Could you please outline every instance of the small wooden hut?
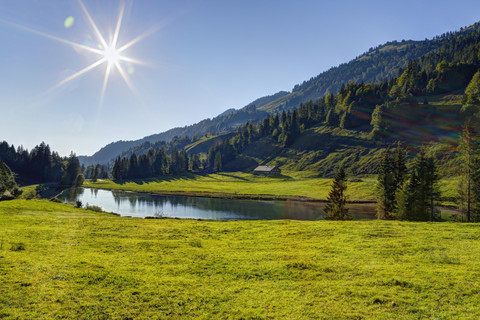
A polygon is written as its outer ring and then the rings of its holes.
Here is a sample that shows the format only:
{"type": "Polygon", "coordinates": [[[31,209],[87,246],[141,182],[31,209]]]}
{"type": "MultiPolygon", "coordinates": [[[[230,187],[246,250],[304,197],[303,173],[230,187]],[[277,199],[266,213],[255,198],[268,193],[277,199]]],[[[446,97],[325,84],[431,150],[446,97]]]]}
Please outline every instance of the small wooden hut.
{"type": "Polygon", "coordinates": [[[276,166],[259,166],[255,168],[253,172],[254,175],[259,175],[272,176],[281,175],[281,170],[276,166]]]}

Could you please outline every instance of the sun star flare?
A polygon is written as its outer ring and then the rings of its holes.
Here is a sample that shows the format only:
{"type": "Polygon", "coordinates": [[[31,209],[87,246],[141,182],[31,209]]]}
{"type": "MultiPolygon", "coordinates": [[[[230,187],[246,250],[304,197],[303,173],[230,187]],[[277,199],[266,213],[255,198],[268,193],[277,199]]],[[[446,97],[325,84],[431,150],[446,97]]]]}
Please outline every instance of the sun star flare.
{"type": "MultiPolygon", "coordinates": [[[[60,81],[46,92],[46,94],[98,67],[106,65],[103,83],[101,88],[100,105],[102,105],[109,79],[113,70],[117,71],[133,93],[138,96],[138,93],[128,76],[131,72],[125,72],[122,63],[127,63],[126,70],[133,70],[132,64],[138,64],[145,65],[146,63],[140,60],[125,56],[122,53],[129,48],[154,32],[151,30],[142,34],[119,47],[118,41],[125,9],[125,1],[122,1],[119,14],[112,39],[110,43],[108,43],[82,1],[83,0],[77,0],[90,25],[93,30],[93,36],[96,38],[97,44],[87,45],[67,40],[39,31],[11,23],[15,27],[28,31],[46,38],[70,45],[76,48],[85,50],[98,55],[99,59],[89,65],[60,81]]],[[[69,28],[73,23],[73,18],[69,17],[72,21],[68,24],[69,28]]]]}

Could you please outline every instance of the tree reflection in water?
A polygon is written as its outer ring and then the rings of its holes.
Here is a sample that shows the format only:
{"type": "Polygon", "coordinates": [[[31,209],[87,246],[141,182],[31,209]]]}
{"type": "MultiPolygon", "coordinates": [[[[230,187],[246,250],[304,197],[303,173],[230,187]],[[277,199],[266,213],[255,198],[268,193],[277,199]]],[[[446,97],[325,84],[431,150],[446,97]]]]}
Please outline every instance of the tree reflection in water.
{"type": "MultiPolygon", "coordinates": [[[[324,203],[314,202],[282,201],[247,200],[175,196],[165,196],[115,190],[106,190],[90,189],[90,192],[84,192],[86,188],[79,188],[66,190],[62,195],[62,200],[74,204],[77,200],[102,207],[105,211],[118,213],[125,216],[145,217],[152,216],[160,212],[162,217],[171,217],[205,219],[264,219],[268,220],[275,219],[316,220],[324,219],[324,203]]],[[[371,205],[349,205],[351,211],[356,219],[373,219],[375,212],[375,207],[371,205]]]]}

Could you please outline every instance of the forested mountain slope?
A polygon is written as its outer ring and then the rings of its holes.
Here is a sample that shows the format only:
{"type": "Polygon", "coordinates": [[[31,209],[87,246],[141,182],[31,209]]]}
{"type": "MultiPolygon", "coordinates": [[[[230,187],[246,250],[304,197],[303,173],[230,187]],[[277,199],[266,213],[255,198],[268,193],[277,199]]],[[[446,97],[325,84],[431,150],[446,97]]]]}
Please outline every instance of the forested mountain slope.
{"type": "MultiPolygon", "coordinates": [[[[276,94],[258,99],[238,111],[230,109],[215,118],[203,120],[196,124],[180,128],[175,128],[159,134],[152,135],[136,141],[122,141],[111,143],[90,157],[79,157],[80,162],[87,165],[100,163],[104,164],[123,154],[147,142],[154,144],[159,141],[169,141],[176,136],[181,137],[197,138],[209,133],[215,134],[229,132],[238,128],[247,122],[258,124],[270,114],[285,110],[290,110],[311,100],[316,100],[330,93],[335,94],[339,91],[349,82],[358,83],[362,82],[374,84],[395,77],[408,67],[408,62],[416,59],[419,67],[426,73],[433,73],[442,59],[452,63],[462,63],[465,70],[455,69],[444,65],[442,76],[452,78],[454,83],[446,83],[447,87],[442,87],[442,79],[429,79],[430,83],[424,86],[430,85],[431,93],[443,93],[462,88],[476,69],[471,67],[476,63],[477,52],[473,48],[478,39],[479,23],[458,32],[444,34],[433,39],[420,41],[395,41],[387,43],[376,48],[372,48],[364,54],[349,62],[333,68],[294,87],[291,93],[283,91],[276,94]],[[472,49],[471,54],[464,54],[468,49],[472,49]],[[461,55],[458,48],[464,48],[461,55]]],[[[377,101],[372,101],[374,108],[377,101]]]]}
{"type": "Polygon", "coordinates": [[[211,148],[207,158],[207,165],[215,170],[242,171],[250,170],[260,164],[275,164],[287,169],[298,171],[306,170],[321,175],[329,175],[334,168],[344,165],[352,174],[376,173],[380,151],[399,141],[414,154],[422,147],[436,154],[437,161],[444,164],[444,172],[454,173],[456,151],[462,128],[467,126],[474,130],[480,128],[480,31],[476,30],[453,37],[438,50],[416,59],[409,61],[403,72],[397,77],[377,83],[356,83],[352,81],[342,85],[337,95],[328,94],[323,98],[303,104],[292,110],[269,116],[259,126],[248,124],[239,129],[235,137],[211,148]]]}
{"type": "Polygon", "coordinates": [[[187,137],[195,139],[210,133],[216,134],[223,133],[233,130],[248,122],[258,123],[268,115],[267,111],[258,110],[257,107],[269,103],[289,93],[281,91],[273,95],[260,98],[252,102],[243,108],[238,110],[232,109],[227,110],[213,119],[205,119],[195,124],[188,126],[174,128],[161,133],[148,136],[138,140],[113,142],[102,148],[91,156],[80,156],[79,159],[81,163],[87,166],[97,164],[106,164],[118,156],[128,152],[128,150],[146,143],[154,144],[160,141],[170,142],[174,137],[187,137]]]}

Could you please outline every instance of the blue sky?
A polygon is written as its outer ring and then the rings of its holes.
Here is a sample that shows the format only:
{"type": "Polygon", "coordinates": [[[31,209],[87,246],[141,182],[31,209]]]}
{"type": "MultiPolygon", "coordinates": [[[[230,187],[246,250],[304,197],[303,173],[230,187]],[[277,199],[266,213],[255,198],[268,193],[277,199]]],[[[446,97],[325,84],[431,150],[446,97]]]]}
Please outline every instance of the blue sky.
{"type": "MultiPolygon", "coordinates": [[[[216,115],[229,108],[240,108],[259,97],[286,90],[338,64],[349,61],[370,48],[391,40],[421,40],[480,21],[480,1],[327,1],[261,1],[257,0],[179,1],[143,0],[127,1],[118,40],[119,47],[156,27],[155,32],[127,49],[121,54],[146,62],[145,65],[121,63],[135,89],[131,90],[117,70],[113,67],[102,103],[100,103],[106,63],[52,90],[55,85],[101,58],[97,53],[89,52],[32,32],[34,30],[73,42],[98,47],[99,43],[78,1],[62,0],[26,0],[20,1],[0,0],[0,63],[2,74],[0,78],[0,139],[30,149],[43,140],[63,156],[73,151],[80,155],[89,155],[112,141],[137,139],[178,126],[188,125],[216,115]],[[75,22],[67,28],[64,21],[70,16],[75,22]]],[[[84,5],[107,41],[112,38],[122,2],[84,0],[84,5]]]]}

